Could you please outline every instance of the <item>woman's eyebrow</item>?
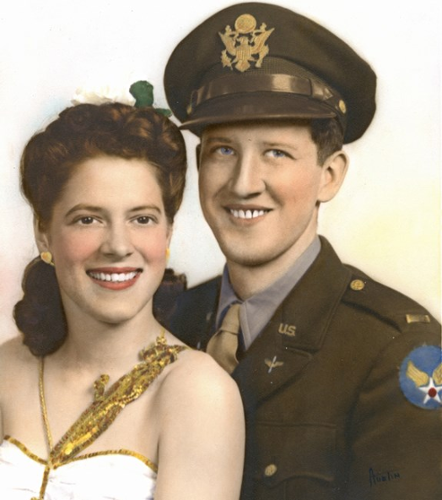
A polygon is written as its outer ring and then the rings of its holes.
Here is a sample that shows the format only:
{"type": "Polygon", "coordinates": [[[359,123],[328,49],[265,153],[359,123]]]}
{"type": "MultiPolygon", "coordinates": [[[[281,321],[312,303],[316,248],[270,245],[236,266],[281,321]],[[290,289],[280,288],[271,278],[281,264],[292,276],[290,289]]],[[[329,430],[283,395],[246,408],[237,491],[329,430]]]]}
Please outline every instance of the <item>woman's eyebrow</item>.
{"type": "MultiPolygon", "coordinates": [[[[85,211],[99,213],[104,213],[107,211],[103,207],[85,204],[77,204],[68,211],[64,216],[67,217],[78,211],[85,211]]],[[[148,204],[146,205],[142,205],[131,208],[127,211],[129,213],[146,210],[153,210],[159,213],[163,213],[160,207],[154,204],[148,204]]]]}
{"type": "Polygon", "coordinates": [[[154,204],[150,205],[143,205],[132,208],[127,212],[134,212],[146,210],[153,210],[159,213],[163,213],[162,212],[161,208],[154,204]]]}
{"type": "Polygon", "coordinates": [[[96,212],[104,212],[104,209],[101,207],[92,205],[84,204],[77,204],[69,210],[68,211],[64,216],[68,216],[78,211],[83,211],[81,210],[96,212]]]}

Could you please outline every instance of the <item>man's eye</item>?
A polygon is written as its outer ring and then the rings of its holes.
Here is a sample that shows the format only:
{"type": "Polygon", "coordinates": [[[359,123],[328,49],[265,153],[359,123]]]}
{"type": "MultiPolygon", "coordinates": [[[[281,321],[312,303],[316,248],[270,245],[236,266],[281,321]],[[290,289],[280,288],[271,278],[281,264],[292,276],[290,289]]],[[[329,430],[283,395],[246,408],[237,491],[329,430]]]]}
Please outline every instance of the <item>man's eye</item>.
{"type": "Polygon", "coordinates": [[[232,148],[224,146],[220,146],[222,147],[218,147],[217,150],[221,155],[226,156],[230,156],[234,154],[234,152],[232,148]]]}
{"type": "Polygon", "coordinates": [[[277,149],[272,149],[268,151],[267,150],[266,155],[271,157],[274,158],[283,158],[288,156],[285,152],[277,149]]]}

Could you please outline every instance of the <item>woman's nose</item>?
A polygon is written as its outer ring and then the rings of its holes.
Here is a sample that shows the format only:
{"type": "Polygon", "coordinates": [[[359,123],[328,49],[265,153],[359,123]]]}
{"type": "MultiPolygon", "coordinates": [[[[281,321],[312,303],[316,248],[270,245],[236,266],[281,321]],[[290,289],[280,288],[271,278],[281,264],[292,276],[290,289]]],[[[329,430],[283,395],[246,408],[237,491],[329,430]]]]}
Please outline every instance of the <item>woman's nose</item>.
{"type": "Polygon", "coordinates": [[[106,254],[121,258],[133,253],[133,244],[131,238],[129,229],[123,224],[113,224],[108,227],[102,246],[102,251],[106,254]]]}

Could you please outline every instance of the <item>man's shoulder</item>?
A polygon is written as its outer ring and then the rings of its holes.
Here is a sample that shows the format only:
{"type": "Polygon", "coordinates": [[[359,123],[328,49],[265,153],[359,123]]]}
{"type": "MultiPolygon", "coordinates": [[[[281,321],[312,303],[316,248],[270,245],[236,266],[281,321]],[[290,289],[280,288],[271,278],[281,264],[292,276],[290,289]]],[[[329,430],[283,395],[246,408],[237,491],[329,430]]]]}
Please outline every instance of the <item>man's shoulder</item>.
{"type": "Polygon", "coordinates": [[[191,300],[201,297],[206,297],[208,296],[213,297],[218,295],[220,289],[222,277],[220,275],[212,278],[204,282],[187,289],[182,295],[181,293],[180,299],[191,300]]]}
{"type": "Polygon", "coordinates": [[[438,322],[425,307],[406,295],[372,278],[359,269],[348,265],[344,266],[351,271],[351,278],[348,286],[342,298],[342,302],[357,310],[361,311],[361,313],[372,315],[389,324],[397,330],[409,332],[423,327],[428,330],[440,331],[440,326],[438,322]]]}
{"type": "Polygon", "coordinates": [[[401,332],[422,331],[430,331],[440,336],[440,325],[427,309],[408,296],[378,281],[356,267],[342,263],[330,244],[325,238],[321,237],[322,248],[317,260],[308,272],[310,278],[305,281],[311,287],[316,289],[316,293],[313,289],[306,295],[311,297],[316,295],[321,296],[321,291],[325,286],[335,291],[323,294],[327,300],[336,300],[340,303],[346,305],[352,312],[350,316],[357,321],[362,322],[369,319],[383,323],[401,332]]]}
{"type": "Polygon", "coordinates": [[[217,304],[221,286],[221,276],[217,276],[188,289],[179,295],[176,305],[176,311],[178,315],[182,315],[189,307],[193,308],[191,314],[206,314],[207,310],[212,310],[217,304]]]}
{"type": "Polygon", "coordinates": [[[176,300],[173,313],[169,318],[168,324],[166,326],[179,338],[192,346],[197,346],[203,336],[209,335],[208,329],[214,320],[221,286],[221,276],[218,276],[188,289],[180,294],[176,300]]]}

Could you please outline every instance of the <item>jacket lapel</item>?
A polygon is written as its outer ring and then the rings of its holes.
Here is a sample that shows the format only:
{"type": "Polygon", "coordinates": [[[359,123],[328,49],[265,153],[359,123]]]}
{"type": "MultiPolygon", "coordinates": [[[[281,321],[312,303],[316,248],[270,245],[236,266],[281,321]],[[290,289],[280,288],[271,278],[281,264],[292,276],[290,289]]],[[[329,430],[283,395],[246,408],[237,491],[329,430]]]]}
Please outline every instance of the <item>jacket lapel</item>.
{"type": "Polygon", "coordinates": [[[235,370],[233,376],[240,388],[246,406],[254,405],[271,395],[300,374],[323,344],[330,323],[350,280],[351,274],[342,264],[330,245],[325,239],[321,237],[321,251],[317,259],[276,311],[273,317],[261,334],[253,343],[235,370]]]}

